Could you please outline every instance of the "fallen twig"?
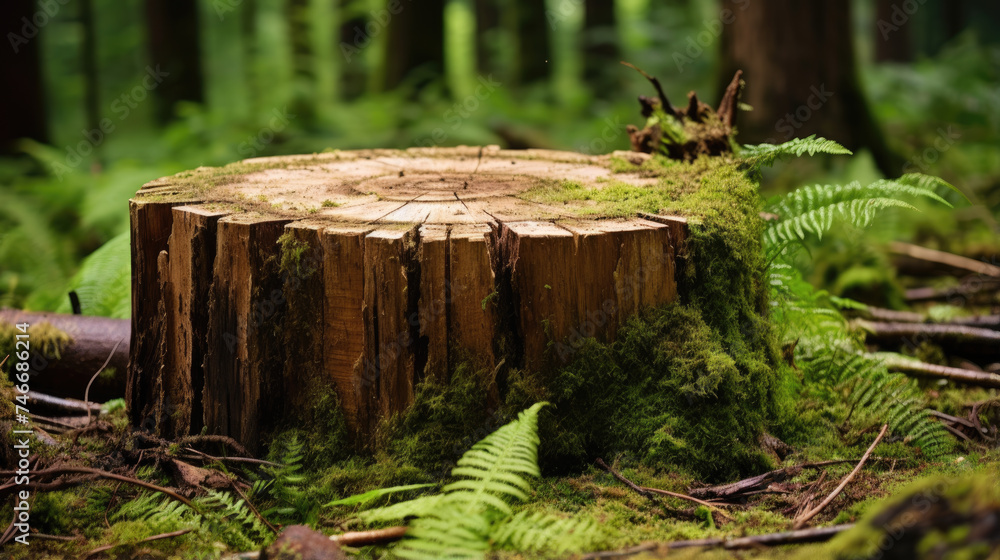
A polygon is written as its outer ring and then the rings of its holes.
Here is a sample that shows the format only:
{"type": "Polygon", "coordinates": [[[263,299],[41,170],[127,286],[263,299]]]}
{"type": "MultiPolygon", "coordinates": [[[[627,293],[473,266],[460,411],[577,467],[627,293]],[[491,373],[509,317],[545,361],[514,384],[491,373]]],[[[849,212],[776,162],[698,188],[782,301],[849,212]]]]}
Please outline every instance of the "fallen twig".
{"type": "Polygon", "coordinates": [[[639,486],[625,477],[608,465],[601,458],[597,458],[596,464],[611,474],[621,482],[639,494],[656,502],[655,495],[663,495],[692,502],[706,507],[715,512],[728,521],[733,519],[715,505],[705,501],[689,496],[664,490],[639,486]]]}
{"type": "Polygon", "coordinates": [[[888,431],[888,424],[884,424],[880,432],[857,465],[825,499],[815,508],[805,513],[794,522],[793,529],[797,530],[802,528],[806,522],[807,522],[820,512],[836,498],[858,473],[876,447],[888,431]]]}
{"type": "Polygon", "coordinates": [[[955,382],[987,388],[993,388],[1000,389],[1000,375],[926,363],[913,359],[903,358],[891,355],[887,356],[876,354],[877,357],[882,357],[885,365],[890,371],[902,373],[912,376],[947,380],[955,382]]]}
{"type": "Polygon", "coordinates": [[[363,531],[349,532],[338,535],[329,536],[330,540],[344,546],[357,547],[364,546],[381,545],[400,540],[404,537],[408,529],[406,526],[397,526],[382,529],[363,531]]]}
{"type": "Polygon", "coordinates": [[[89,416],[90,411],[100,412],[101,406],[97,404],[91,404],[74,399],[57,397],[34,391],[29,391],[28,396],[30,400],[41,408],[46,409],[55,410],[70,416],[87,414],[89,416]]]}
{"type": "MultiPolygon", "coordinates": [[[[120,475],[97,469],[86,467],[67,466],[69,467],[59,467],[36,471],[32,474],[35,479],[42,478],[52,475],[70,474],[73,473],[94,475],[103,478],[120,481],[151,490],[162,493],[175,500],[180,502],[196,511],[200,510],[188,499],[167,488],[162,487],[136,478],[120,475]]],[[[0,486],[0,495],[9,486],[11,485],[0,486]]]]}
{"type": "Polygon", "coordinates": [[[186,436],[177,441],[178,446],[190,446],[191,444],[204,442],[209,443],[215,443],[222,444],[227,446],[240,455],[246,457],[251,457],[252,455],[245,447],[231,437],[222,435],[197,435],[192,435],[186,436]]]}
{"type": "Polygon", "coordinates": [[[86,387],[84,394],[84,403],[88,405],[87,410],[87,419],[88,425],[91,421],[91,409],[89,406],[89,395],[91,386],[96,379],[104,370],[113,358],[118,347],[124,341],[124,337],[116,342],[104,363],[102,365],[91,378],[86,387]]]}
{"type": "MultiPolygon", "coordinates": [[[[194,530],[189,528],[167,533],[151,536],[138,541],[139,542],[135,544],[148,542],[181,536],[194,530]]],[[[96,554],[106,551],[121,545],[119,544],[115,544],[113,545],[106,545],[93,549],[84,555],[85,559],[96,554]]]]}
{"type": "Polygon", "coordinates": [[[658,543],[648,543],[616,551],[607,551],[591,553],[581,556],[579,560],[596,560],[625,557],[662,549],[674,549],[704,547],[716,547],[728,550],[739,550],[767,546],[773,546],[819,542],[826,541],[839,534],[854,527],[854,524],[843,524],[830,527],[814,528],[728,539],[724,538],[716,538],[658,543]]]}
{"type": "Polygon", "coordinates": [[[977,274],[995,277],[1000,277],[1000,267],[956,254],[935,250],[903,242],[892,242],[889,246],[891,252],[917,260],[977,274]]]}
{"type": "Polygon", "coordinates": [[[267,520],[251,502],[235,481],[232,481],[231,486],[242,499],[244,503],[258,519],[264,523],[274,534],[278,534],[279,530],[267,520]]]}

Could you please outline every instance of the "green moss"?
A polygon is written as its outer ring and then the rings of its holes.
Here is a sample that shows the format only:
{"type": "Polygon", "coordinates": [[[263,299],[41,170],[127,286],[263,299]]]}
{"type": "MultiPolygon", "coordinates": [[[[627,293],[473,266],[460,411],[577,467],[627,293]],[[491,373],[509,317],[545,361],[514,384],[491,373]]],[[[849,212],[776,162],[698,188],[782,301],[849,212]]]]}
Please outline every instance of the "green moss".
{"type": "Polygon", "coordinates": [[[291,276],[300,277],[306,276],[301,269],[302,261],[302,257],[309,249],[309,244],[299,239],[291,232],[285,232],[278,240],[281,250],[280,271],[291,276]]]}
{"type": "MultiPolygon", "coordinates": [[[[49,359],[60,359],[62,350],[72,342],[72,338],[65,332],[56,328],[47,322],[42,322],[31,325],[28,329],[30,348],[31,352],[39,352],[49,359]]],[[[0,360],[9,355],[10,359],[5,367],[12,370],[17,350],[23,350],[23,345],[20,349],[15,348],[17,340],[16,335],[23,333],[13,325],[0,324],[0,360]]]]}

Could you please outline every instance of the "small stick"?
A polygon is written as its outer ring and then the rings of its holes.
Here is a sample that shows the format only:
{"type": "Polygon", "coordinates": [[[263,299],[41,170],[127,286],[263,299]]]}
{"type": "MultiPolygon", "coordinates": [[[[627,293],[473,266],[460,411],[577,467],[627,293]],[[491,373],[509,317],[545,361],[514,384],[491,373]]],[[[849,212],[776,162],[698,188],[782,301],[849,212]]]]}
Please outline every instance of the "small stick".
{"type": "Polygon", "coordinates": [[[255,458],[243,457],[221,457],[210,455],[190,447],[185,447],[185,450],[195,453],[197,457],[204,460],[221,462],[226,461],[231,462],[257,464],[275,467],[282,467],[282,465],[272,462],[255,458]]]}
{"type": "Polygon", "coordinates": [[[187,445],[200,442],[217,443],[229,446],[232,450],[245,457],[249,457],[253,455],[242,445],[231,437],[222,435],[190,435],[182,438],[177,442],[180,445],[189,446],[187,445]]]}
{"type": "Polygon", "coordinates": [[[891,252],[924,261],[987,276],[1000,277],[1000,267],[956,254],[939,251],[903,242],[892,242],[889,246],[891,252]]]}
{"type": "Polygon", "coordinates": [[[124,340],[124,338],[120,338],[115,344],[104,363],[91,378],[86,387],[84,395],[84,403],[88,405],[87,410],[87,417],[88,425],[91,421],[91,410],[89,406],[89,391],[91,386],[96,379],[104,370],[110,362],[116,352],[118,347],[124,340]]]}
{"type": "Polygon", "coordinates": [[[814,528],[728,539],[724,538],[715,538],[659,543],[648,543],[616,551],[607,551],[591,553],[581,556],[579,560],[596,560],[610,558],[619,558],[657,550],[662,548],[671,549],[676,549],[700,547],[718,547],[728,550],[739,550],[764,546],[773,546],[826,541],[839,534],[854,527],[854,524],[843,524],[830,527],[814,528]]]}
{"type": "MultiPolygon", "coordinates": [[[[181,536],[194,530],[189,528],[167,533],[151,536],[138,541],[136,544],[148,542],[181,536]]],[[[121,544],[105,545],[94,549],[85,554],[85,559],[101,552],[104,552],[125,543],[119,543],[121,544]]]]}
{"type": "Polygon", "coordinates": [[[387,528],[365,531],[349,532],[338,535],[329,536],[330,540],[344,546],[356,547],[387,544],[388,543],[398,541],[404,537],[408,529],[406,526],[396,526],[387,528]]]}
{"type": "Polygon", "coordinates": [[[659,81],[656,77],[650,75],[633,64],[621,60],[621,64],[622,64],[637,71],[649,81],[650,81],[657,91],[663,111],[669,115],[679,119],[679,116],[670,103],[659,81]]]}
{"type": "Polygon", "coordinates": [[[653,493],[688,501],[704,506],[712,510],[717,512],[720,516],[729,521],[733,521],[733,519],[723,511],[713,504],[693,497],[682,494],[654,488],[646,487],[639,487],[643,490],[653,493]]]}
{"type": "Polygon", "coordinates": [[[231,481],[231,486],[243,500],[244,502],[255,516],[263,522],[275,535],[278,531],[259,511],[251,502],[249,499],[239,487],[235,481],[231,481]]]}
{"type": "Polygon", "coordinates": [[[2,367],[6,362],[8,358],[9,360],[9,354],[1,361],[0,362],[0,367],[2,367]]]}
{"type": "Polygon", "coordinates": [[[727,520],[732,521],[732,518],[726,514],[716,506],[708,502],[682,494],[659,489],[643,487],[637,485],[625,477],[608,465],[601,458],[597,458],[596,464],[611,474],[621,482],[639,494],[656,502],[654,495],[658,494],[689,501],[702,505],[714,511],[718,512],[720,516],[727,520]]]}
{"type": "Polygon", "coordinates": [[[801,517],[796,520],[793,526],[795,530],[801,529],[804,525],[807,522],[820,512],[836,498],[858,473],[869,457],[875,448],[880,442],[887,432],[888,428],[888,424],[884,424],[880,432],[854,469],[848,474],[827,498],[826,498],[815,508],[807,512],[801,517]]]}
{"type": "MultiPolygon", "coordinates": [[[[108,479],[120,481],[151,490],[162,493],[175,500],[180,502],[194,510],[199,511],[197,507],[188,499],[167,488],[143,481],[139,479],[120,475],[97,469],[85,467],[78,467],[70,466],[68,467],[60,467],[47,469],[34,472],[35,477],[43,477],[49,475],[56,475],[72,473],[89,474],[108,479]]],[[[0,487],[1,492],[6,487],[0,487]]]]}

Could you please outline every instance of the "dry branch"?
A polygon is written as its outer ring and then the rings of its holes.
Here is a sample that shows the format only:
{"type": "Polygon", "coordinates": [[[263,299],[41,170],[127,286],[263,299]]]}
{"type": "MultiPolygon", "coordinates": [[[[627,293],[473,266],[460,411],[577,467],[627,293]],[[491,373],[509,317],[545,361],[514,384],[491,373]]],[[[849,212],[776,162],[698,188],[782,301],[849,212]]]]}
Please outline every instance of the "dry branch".
{"type": "Polygon", "coordinates": [[[722,538],[716,538],[660,543],[648,543],[616,551],[607,551],[591,553],[581,556],[579,560],[595,560],[633,556],[638,554],[665,549],[698,548],[722,548],[726,550],[740,550],[768,546],[774,546],[820,542],[826,541],[837,535],[854,527],[854,524],[843,524],[829,527],[813,528],[728,539],[722,538]]]}
{"type": "Polygon", "coordinates": [[[891,252],[900,255],[934,265],[938,265],[957,270],[995,277],[1000,277],[1000,267],[966,257],[902,242],[892,242],[889,246],[891,252]]]}
{"type": "Polygon", "coordinates": [[[621,482],[639,494],[656,502],[655,495],[662,495],[679,499],[695,503],[706,507],[713,511],[717,512],[721,517],[727,520],[732,521],[731,517],[721,510],[715,505],[697,498],[682,494],[659,489],[638,486],[633,482],[608,465],[601,458],[597,458],[596,464],[611,474],[621,482]]]}
{"type": "Polygon", "coordinates": [[[408,529],[406,526],[396,526],[381,529],[365,531],[349,532],[338,535],[329,536],[330,540],[344,546],[354,547],[382,545],[400,540],[404,537],[408,529]]]}
{"type": "MultiPolygon", "coordinates": [[[[32,377],[31,385],[33,389],[59,396],[79,398],[83,396],[91,374],[98,369],[108,356],[113,354],[108,366],[115,368],[115,376],[97,382],[91,391],[93,399],[100,402],[123,397],[125,393],[125,377],[128,361],[130,333],[130,320],[49,313],[37,313],[3,308],[0,312],[0,324],[12,325],[23,322],[36,325],[47,322],[57,329],[65,332],[72,340],[61,350],[59,360],[45,355],[46,366],[39,374],[32,377]],[[123,339],[123,343],[112,353],[115,343],[123,339]]],[[[33,349],[31,354],[38,355],[37,351],[33,349]]]]}
{"type": "Polygon", "coordinates": [[[816,507],[805,513],[795,521],[793,528],[797,530],[802,528],[808,521],[818,514],[838,496],[857,474],[865,463],[873,451],[885,435],[888,429],[888,424],[884,424],[880,432],[857,465],[825,499],[816,507]]]}
{"type": "Polygon", "coordinates": [[[884,363],[890,371],[901,373],[911,376],[935,379],[943,379],[954,382],[987,388],[1000,389],[1000,375],[926,363],[921,361],[891,356],[884,359],[884,363]]]}

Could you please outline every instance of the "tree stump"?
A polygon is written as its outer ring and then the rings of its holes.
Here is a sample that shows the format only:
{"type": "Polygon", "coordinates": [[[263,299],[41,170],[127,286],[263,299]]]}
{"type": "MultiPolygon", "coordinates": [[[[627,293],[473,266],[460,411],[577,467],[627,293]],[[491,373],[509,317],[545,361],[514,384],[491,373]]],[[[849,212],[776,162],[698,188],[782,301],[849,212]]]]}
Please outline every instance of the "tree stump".
{"type": "MultiPolygon", "coordinates": [[[[487,372],[514,366],[541,372],[570,358],[576,341],[590,336],[608,342],[625,319],[643,309],[677,299],[676,261],[684,247],[685,219],[658,215],[609,216],[584,200],[577,204],[547,203],[532,195],[569,181],[583,189],[601,189],[613,184],[648,185],[656,178],[612,171],[612,156],[589,156],[563,152],[464,148],[382,150],[254,159],[218,169],[204,168],[145,184],[130,203],[133,270],[133,316],[127,399],[133,422],[169,438],[203,431],[226,435],[259,450],[263,436],[284,425],[309,421],[319,394],[335,391],[348,426],[359,445],[370,441],[379,420],[406,409],[420,380],[434,378],[446,383],[452,367],[470,360],[487,372]]],[[[640,160],[649,156],[625,152],[616,155],[640,160]]]]}

